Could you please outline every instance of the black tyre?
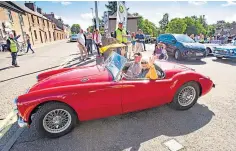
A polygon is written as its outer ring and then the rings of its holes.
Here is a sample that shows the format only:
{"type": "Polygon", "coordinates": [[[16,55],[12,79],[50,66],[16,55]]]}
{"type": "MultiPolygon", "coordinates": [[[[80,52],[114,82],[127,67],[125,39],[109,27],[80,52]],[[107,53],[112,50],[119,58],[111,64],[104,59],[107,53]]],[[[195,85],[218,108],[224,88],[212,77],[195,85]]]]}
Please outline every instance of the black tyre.
{"type": "Polygon", "coordinates": [[[177,60],[182,60],[182,57],[180,51],[177,49],[174,54],[174,58],[177,60]]]}
{"type": "Polygon", "coordinates": [[[218,59],[222,59],[222,57],[215,57],[218,59]]]}
{"type": "Polygon", "coordinates": [[[199,85],[195,82],[188,82],[179,88],[176,93],[173,100],[169,105],[172,108],[178,110],[186,110],[192,107],[197,101],[199,97],[200,91],[199,85]]]}
{"type": "Polygon", "coordinates": [[[207,56],[211,53],[212,53],[211,49],[207,47],[206,50],[206,56],[207,56]]]}
{"type": "Polygon", "coordinates": [[[72,108],[65,104],[57,102],[51,102],[45,104],[41,107],[39,109],[35,114],[35,115],[32,120],[35,124],[35,126],[37,130],[40,135],[52,138],[55,138],[60,137],[67,134],[68,133],[74,128],[77,122],[77,117],[72,108]]]}

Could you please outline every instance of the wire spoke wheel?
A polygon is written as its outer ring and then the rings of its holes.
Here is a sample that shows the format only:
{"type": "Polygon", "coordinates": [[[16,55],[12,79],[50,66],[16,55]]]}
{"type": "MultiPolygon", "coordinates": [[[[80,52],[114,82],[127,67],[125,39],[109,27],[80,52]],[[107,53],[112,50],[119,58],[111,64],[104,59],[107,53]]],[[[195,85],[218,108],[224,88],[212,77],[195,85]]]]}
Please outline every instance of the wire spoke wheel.
{"type": "Polygon", "coordinates": [[[69,112],[63,109],[54,109],[46,114],[43,119],[43,126],[45,130],[51,133],[59,133],[65,131],[70,125],[72,121],[72,118],[69,112]]]}
{"type": "Polygon", "coordinates": [[[196,96],[196,92],[195,88],[191,86],[186,86],[188,87],[183,88],[180,92],[178,96],[178,101],[181,106],[187,106],[191,104],[194,100],[196,96]]]}

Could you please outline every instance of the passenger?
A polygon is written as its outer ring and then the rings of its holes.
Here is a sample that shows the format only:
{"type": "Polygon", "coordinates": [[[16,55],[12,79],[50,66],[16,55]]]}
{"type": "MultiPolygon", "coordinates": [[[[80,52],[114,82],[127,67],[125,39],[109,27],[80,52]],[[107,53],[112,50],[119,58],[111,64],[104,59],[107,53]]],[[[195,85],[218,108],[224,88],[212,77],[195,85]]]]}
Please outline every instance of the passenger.
{"type": "Polygon", "coordinates": [[[127,68],[127,71],[125,75],[126,78],[135,79],[133,78],[138,78],[139,73],[141,72],[141,67],[142,69],[141,65],[141,61],[140,63],[142,56],[142,54],[140,53],[135,53],[134,56],[134,62],[132,62],[126,63],[125,68],[127,68]]]}
{"type": "Polygon", "coordinates": [[[138,74],[138,78],[146,78],[154,80],[158,79],[157,71],[156,70],[154,65],[155,57],[151,57],[153,58],[149,58],[149,62],[148,63],[148,59],[144,58],[142,58],[141,63],[142,69],[139,75],[138,74]]]}

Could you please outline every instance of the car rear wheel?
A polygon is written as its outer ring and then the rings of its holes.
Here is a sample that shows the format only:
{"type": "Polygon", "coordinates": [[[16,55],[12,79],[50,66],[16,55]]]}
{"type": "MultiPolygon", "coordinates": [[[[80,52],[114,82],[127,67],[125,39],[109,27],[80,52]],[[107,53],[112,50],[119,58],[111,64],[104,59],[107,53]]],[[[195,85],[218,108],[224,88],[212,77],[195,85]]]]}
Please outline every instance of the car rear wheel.
{"type": "Polygon", "coordinates": [[[179,88],[176,93],[173,100],[169,105],[174,109],[179,110],[186,110],[192,107],[197,101],[200,93],[200,89],[197,83],[195,82],[188,82],[179,88]]]}
{"type": "Polygon", "coordinates": [[[177,49],[174,54],[174,58],[177,60],[181,60],[182,59],[180,51],[177,49]]]}
{"type": "Polygon", "coordinates": [[[51,102],[45,104],[41,107],[39,109],[36,113],[33,119],[33,120],[35,123],[36,128],[40,135],[45,136],[52,138],[54,138],[62,136],[68,133],[75,127],[77,119],[77,117],[72,108],[71,108],[65,104],[57,102],[51,102]]]}

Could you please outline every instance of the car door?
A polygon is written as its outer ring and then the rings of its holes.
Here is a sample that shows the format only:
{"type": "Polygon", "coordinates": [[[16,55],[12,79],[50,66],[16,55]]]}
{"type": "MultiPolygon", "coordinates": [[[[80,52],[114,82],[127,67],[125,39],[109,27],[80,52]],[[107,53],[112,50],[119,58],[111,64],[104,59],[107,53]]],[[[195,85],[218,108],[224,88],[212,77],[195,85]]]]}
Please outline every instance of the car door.
{"type": "Polygon", "coordinates": [[[122,113],[121,102],[121,97],[122,83],[113,81],[111,82],[103,82],[93,86],[93,87],[88,89],[84,91],[83,90],[79,90],[78,96],[76,95],[73,97],[79,98],[79,102],[77,105],[77,109],[79,113],[79,118],[82,120],[89,120],[94,119],[107,117],[115,115],[118,115],[122,113]]]}
{"type": "Polygon", "coordinates": [[[174,54],[174,52],[176,49],[176,43],[177,41],[176,40],[172,35],[167,35],[166,39],[167,47],[167,52],[171,53],[169,54],[174,54]],[[175,43],[174,41],[175,41],[176,41],[175,43]]]}
{"type": "Polygon", "coordinates": [[[122,95],[122,107],[123,113],[125,113],[150,108],[164,104],[171,101],[172,100],[172,96],[167,94],[170,90],[170,86],[171,82],[170,80],[148,80],[150,79],[137,80],[133,79],[135,80],[124,80],[123,82],[122,95]]]}

